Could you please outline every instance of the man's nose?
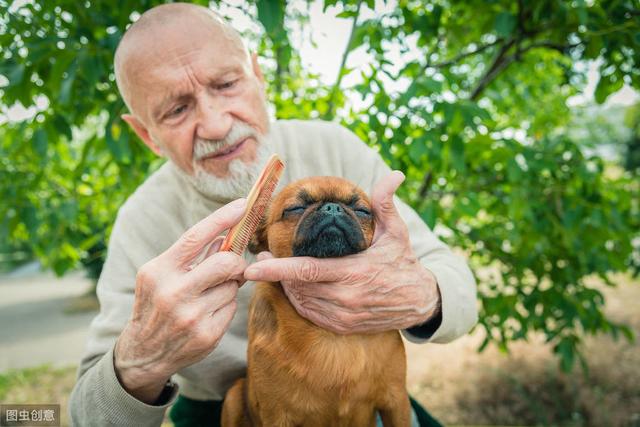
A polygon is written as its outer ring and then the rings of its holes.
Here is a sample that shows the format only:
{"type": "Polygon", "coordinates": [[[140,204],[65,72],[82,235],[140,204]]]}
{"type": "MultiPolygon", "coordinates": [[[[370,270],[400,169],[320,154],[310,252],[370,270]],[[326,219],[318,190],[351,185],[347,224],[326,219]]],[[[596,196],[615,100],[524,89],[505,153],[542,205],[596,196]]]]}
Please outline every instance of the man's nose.
{"type": "Polygon", "coordinates": [[[212,96],[205,96],[200,101],[198,107],[198,121],[197,134],[200,138],[212,140],[220,140],[227,136],[231,128],[233,121],[232,117],[221,102],[212,96]]]}

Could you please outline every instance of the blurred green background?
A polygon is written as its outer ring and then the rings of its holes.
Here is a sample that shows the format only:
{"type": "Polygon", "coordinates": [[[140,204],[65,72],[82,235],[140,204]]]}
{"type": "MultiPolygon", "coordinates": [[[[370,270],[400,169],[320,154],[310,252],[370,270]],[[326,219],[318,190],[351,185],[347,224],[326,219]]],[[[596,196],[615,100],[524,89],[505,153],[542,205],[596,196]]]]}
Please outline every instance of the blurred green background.
{"type": "MultiPolygon", "coordinates": [[[[243,33],[250,48],[259,53],[275,118],[329,119],[344,124],[380,153],[391,167],[402,170],[408,178],[399,193],[444,241],[466,254],[478,280],[481,339],[477,347],[508,351],[511,343],[537,337],[554,352],[564,373],[579,365],[584,376],[590,373],[583,342],[587,336],[605,333],[632,344],[635,333],[629,325],[604,313],[606,289],[636,277],[640,271],[640,103],[610,104],[607,99],[624,90],[637,102],[640,85],[640,0],[429,1],[272,1],[197,2],[218,11],[243,33]],[[343,37],[333,47],[336,59],[331,76],[318,70],[331,67],[317,50],[312,62],[303,57],[335,29],[317,17],[325,12],[347,26],[343,37]]],[[[34,258],[60,276],[82,267],[93,280],[99,276],[116,210],[133,190],[163,162],[141,144],[119,116],[126,111],[114,82],[112,56],[123,31],[145,10],[162,2],[133,0],[39,1],[0,1],[0,92],[2,96],[0,107],[0,267],[4,272],[34,258]]]]}

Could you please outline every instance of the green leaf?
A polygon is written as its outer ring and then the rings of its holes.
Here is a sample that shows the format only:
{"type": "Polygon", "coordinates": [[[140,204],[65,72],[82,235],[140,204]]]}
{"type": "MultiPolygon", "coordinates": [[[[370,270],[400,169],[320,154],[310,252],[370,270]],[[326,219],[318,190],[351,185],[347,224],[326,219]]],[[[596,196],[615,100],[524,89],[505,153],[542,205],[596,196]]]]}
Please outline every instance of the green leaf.
{"type": "Polygon", "coordinates": [[[281,0],[258,0],[256,4],[258,12],[258,19],[263,25],[266,31],[272,36],[284,30],[284,2],[281,0]]]}
{"type": "Polygon", "coordinates": [[[577,0],[577,10],[580,24],[583,25],[587,25],[588,21],[588,15],[587,8],[585,0],[577,0]]]}
{"type": "Polygon", "coordinates": [[[421,164],[423,156],[427,154],[427,148],[425,143],[425,139],[423,136],[422,138],[414,139],[411,143],[409,147],[409,156],[412,161],[417,164],[421,164]]]}
{"type": "Polygon", "coordinates": [[[336,15],[336,17],[341,18],[352,18],[357,15],[355,10],[346,10],[336,15]]]}
{"type": "Polygon", "coordinates": [[[71,199],[67,200],[60,206],[59,211],[60,216],[66,220],[70,220],[75,221],[78,213],[78,204],[76,200],[71,199]]]}
{"type": "Polygon", "coordinates": [[[418,84],[422,94],[426,95],[430,95],[434,93],[438,93],[442,91],[443,83],[425,75],[423,75],[417,78],[417,84],[418,84]]]}
{"type": "Polygon", "coordinates": [[[496,32],[499,36],[506,37],[512,33],[515,28],[517,22],[516,17],[512,14],[508,12],[500,12],[496,17],[494,25],[496,32]]]}
{"type": "Polygon", "coordinates": [[[58,100],[60,104],[64,105],[68,104],[71,98],[71,93],[77,70],[78,62],[74,60],[71,65],[67,70],[67,75],[63,79],[60,89],[58,100]]]}
{"type": "Polygon", "coordinates": [[[55,128],[60,134],[65,136],[69,142],[72,140],[72,132],[71,128],[65,119],[61,114],[54,114],[53,119],[53,124],[55,128]]]}
{"type": "Polygon", "coordinates": [[[420,216],[424,222],[428,225],[430,229],[434,228],[437,216],[437,207],[435,202],[428,202],[424,208],[420,212],[420,216]]]}
{"type": "Polygon", "coordinates": [[[33,145],[36,152],[42,160],[46,159],[47,155],[47,147],[48,145],[47,140],[47,136],[46,132],[43,128],[39,128],[34,132],[33,139],[33,145]]]}
{"type": "Polygon", "coordinates": [[[607,97],[611,94],[616,92],[623,87],[623,81],[622,77],[614,75],[610,76],[601,76],[595,90],[594,96],[597,103],[600,104],[604,103],[607,97]]]}
{"type": "Polygon", "coordinates": [[[6,70],[1,70],[0,72],[6,76],[9,81],[9,86],[18,86],[22,81],[24,76],[25,68],[24,64],[14,64],[7,67],[6,70]]]}
{"type": "Polygon", "coordinates": [[[409,86],[405,92],[399,97],[398,102],[401,104],[407,104],[410,100],[414,98],[418,90],[418,85],[416,81],[414,80],[409,86]]]}
{"type": "Polygon", "coordinates": [[[620,330],[628,341],[632,343],[636,342],[635,341],[635,336],[633,330],[629,327],[625,325],[621,325],[623,326],[620,326],[620,330]]]}
{"type": "Polygon", "coordinates": [[[464,142],[462,138],[458,135],[453,135],[451,139],[451,146],[450,153],[452,165],[459,173],[464,173],[466,168],[465,165],[464,146],[464,142]]]}
{"type": "Polygon", "coordinates": [[[114,157],[119,163],[128,164],[131,160],[131,150],[129,144],[129,134],[125,128],[124,130],[122,121],[117,117],[112,117],[107,124],[105,130],[105,139],[108,147],[114,157]]]}
{"type": "Polygon", "coordinates": [[[323,12],[327,12],[326,11],[330,6],[334,6],[336,5],[338,1],[336,0],[325,0],[323,6],[323,12]]]}
{"type": "Polygon", "coordinates": [[[28,230],[31,235],[35,235],[38,229],[40,223],[37,217],[37,211],[35,207],[30,205],[22,209],[22,218],[28,230]]]}
{"type": "Polygon", "coordinates": [[[100,80],[103,72],[103,68],[100,59],[100,57],[92,55],[84,55],[80,68],[85,75],[91,87],[100,80]]]}
{"type": "Polygon", "coordinates": [[[573,367],[575,359],[575,352],[574,341],[569,338],[562,338],[555,348],[556,352],[560,355],[561,367],[564,372],[570,372],[573,367]]]}

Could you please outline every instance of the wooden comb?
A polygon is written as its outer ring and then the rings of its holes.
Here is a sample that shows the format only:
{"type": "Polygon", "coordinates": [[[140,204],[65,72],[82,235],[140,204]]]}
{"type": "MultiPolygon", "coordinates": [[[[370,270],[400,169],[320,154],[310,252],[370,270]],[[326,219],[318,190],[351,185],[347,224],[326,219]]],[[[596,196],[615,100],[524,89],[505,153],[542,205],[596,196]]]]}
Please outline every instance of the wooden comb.
{"type": "Polygon", "coordinates": [[[247,205],[245,213],[239,223],[230,229],[221,246],[219,251],[231,251],[241,256],[260,223],[273,193],[277,185],[284,168],[284,164],[276,154],[272,154],[258,179],[254,184],[247,197],[247,205]]]}

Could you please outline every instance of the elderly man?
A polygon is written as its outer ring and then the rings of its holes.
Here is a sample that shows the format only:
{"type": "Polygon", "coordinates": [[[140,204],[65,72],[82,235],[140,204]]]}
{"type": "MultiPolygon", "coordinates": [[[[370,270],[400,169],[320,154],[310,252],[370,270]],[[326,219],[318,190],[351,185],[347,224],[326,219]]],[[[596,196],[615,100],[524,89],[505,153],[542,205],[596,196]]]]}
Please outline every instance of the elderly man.
{"type": "Polygon", "coordinates": [[[70,401],[70,416],[76,425],[160,426],[166,408],[176,400],[179,387],[181,398],[197,401],[219,402],[235,379],[243,375],[246,368],[247,308],[253,280],[281,281],[292,304],[300,314],[316,324],[339,333],[401,329],[407,339],[417,342],[449,342],[469,330],[476,321],[475,282],[465,262],[451,253],[408,206],[393,196],[404,177],[398,172],[390,172],[378,154],[345,129],[333,123],[294,121],[269,122],[266,104],[265,83],[255,56],[249,55],[237,33],[208,9],[186,4],[169,4],[150,9],[124,34],[114,58],[118,86],[130,113],[122,117],[151,150],[170,159],[127,200],[118,213],[110,240],[107,260],[97,288],[102,309],[91,325],[88,345],[70,401]],[[286,183],[312,175],[337,175],[353,181],[372,194],[377,236],[371,248],[358,255],[363,261],[356,266],[349,259],[272,258],[269,253],[242,256],[217,251],[220,234],[238,222],[245,208],[245,196],[271,152],[278,152],[287,165],[282,181],[286,183]]]}

